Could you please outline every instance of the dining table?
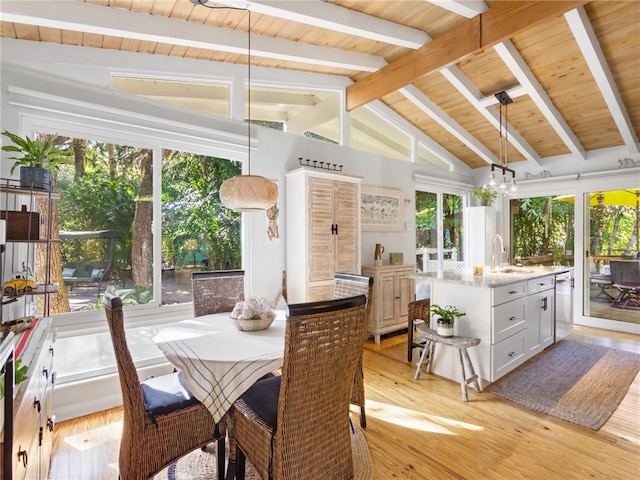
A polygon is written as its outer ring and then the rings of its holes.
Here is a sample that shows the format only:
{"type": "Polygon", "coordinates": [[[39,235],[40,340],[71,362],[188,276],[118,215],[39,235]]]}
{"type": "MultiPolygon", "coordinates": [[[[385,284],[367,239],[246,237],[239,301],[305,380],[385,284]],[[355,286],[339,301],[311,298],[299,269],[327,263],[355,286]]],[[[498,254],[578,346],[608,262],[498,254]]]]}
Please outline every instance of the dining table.
{"type": "Polygon", "coordinates": [[[188,389],[209,409],[216,423],[220,422],[236,400],[259,379],[282,366],[284,355],[284,341],[286,320],[285,311],[276,311],[276,318],[267,329],[258,331],[243,331],[238,329],[230,317],[230,312],[200,316],[162,325],[153,340],[171,363],[182,372],[188,389]]]}

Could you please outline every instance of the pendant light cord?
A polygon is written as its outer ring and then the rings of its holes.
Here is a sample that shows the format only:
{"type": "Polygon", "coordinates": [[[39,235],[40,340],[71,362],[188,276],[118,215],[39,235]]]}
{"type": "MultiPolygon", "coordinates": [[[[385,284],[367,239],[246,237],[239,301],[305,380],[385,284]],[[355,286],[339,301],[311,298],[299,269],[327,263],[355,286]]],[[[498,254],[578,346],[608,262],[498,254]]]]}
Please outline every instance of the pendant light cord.
{"type": "Polygon", "coordinates": [[[247,86],[247,108],[248,112],[247,125],[248,159],[248,174],[251,175],[251,148],[250,144],[251,134],[251,66],[251,11],[247,8],[248,16],[248,50],[247,69],[248,73],[247,86]]]}

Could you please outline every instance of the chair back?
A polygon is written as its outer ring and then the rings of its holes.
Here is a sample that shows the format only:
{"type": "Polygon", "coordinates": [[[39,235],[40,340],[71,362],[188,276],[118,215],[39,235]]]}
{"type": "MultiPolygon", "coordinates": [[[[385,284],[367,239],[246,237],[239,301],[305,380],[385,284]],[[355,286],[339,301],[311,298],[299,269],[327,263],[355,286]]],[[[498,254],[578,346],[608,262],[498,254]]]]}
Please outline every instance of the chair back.
{"type": "Polygon", "coordinates": [[[336,299],[360,295],[364,294],[366,297],[366,307],[367,313],[366,317],[368,320],[371,304],[371,298],[373,287],[373,278],[371,277],[353,274],[339,273],[335,273],[334,292],[333,298],[336,299]]]}
{"type": "Polygon", "coordinates": [[[222,312],[232,312],[236,302],[244,300],[244,270],[223,270],[221,271],[212,271],[192,272],[191,276],[192,284],[192,292],[194,311],[195,317],[222,312]]]}
{"type": "Polygon", "coordinates": [[[122,299],[116,295],[115,290],[112,285],[105,292],[103,301],[108,325],[114,350],[123,400],[124,420],[124,425],[135,425],[140,428],[144,427],[145,417],[144,401],[136,368],[131,354],[127,344],[125,331],[122,299]]]}
{"type": "Polygon", "coordinates": [[[349,415],[349,405],[355,370],[363,348],[366,330],[366,296],[359,296],[320,302],[289,305],[287,311],[287,322],[285,334],[285,348],[277,416],[277,431],[274,443],[273,478],[316,478],[320,472],[327,478],[351,478],[353,474],[350,440],[349,415]]]}
{"type": "Polygon", "coordinates": [[[612,285],[640,286],[640,260],[611,260],[609,263],[610,267],[611,281],[612,285]]]}

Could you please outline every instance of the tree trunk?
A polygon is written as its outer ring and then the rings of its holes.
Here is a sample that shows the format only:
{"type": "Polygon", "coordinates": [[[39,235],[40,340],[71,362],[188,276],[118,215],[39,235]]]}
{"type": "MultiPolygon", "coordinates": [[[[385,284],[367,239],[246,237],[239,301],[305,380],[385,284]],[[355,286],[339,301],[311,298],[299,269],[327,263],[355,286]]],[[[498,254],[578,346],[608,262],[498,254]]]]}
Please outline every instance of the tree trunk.
{"type": "Polygon", "coordinates": [[[152,215],[153,211],[152,196],[153,192],[152,173],[152,151],[149,150],[141,165],[141,176],[139,192],[135,210],[132,238],[132,272],[134,285],[148,288],[152,288],[152,215]]]}
{"type": "MultiPolygon", "coordinates": [[[[62,271],[60,241],[56,241],[49,244],[43,243],[37,243],[35,251],[36,259],[34,272],[38,285],[53,284],[58,285],[58,291],[49,295],[49,314],[65,313],[70,311],[67,288],[62,279],[62,271]],[[47,279],[47,267],[49,263],[50,271],[47,279]],[[48,247],[51,251],[47,254],[48,247]]],[[[59,240],[59,224],[57,199],[52,200],[52,211],[49,217],[49,197],[38,197],[36,201],[36,209],[45,223],[41,226],[40,238],[47,238],[49,234],[49,222],[51,222],[51,239],[59,240]]],[[[34,297],[37,311],[40,316],[46,314],[46,295],[36,295],[34,297]]]]}
{"type": "Polygon", "coordinates": [[[85,170],[84,163],[84,158],[86,147],[86,140],[74,138],[73,141],[74,163],[75,169],[74,178],[74,182],[78,182],[80,178],[84,175],[85,170]]]}

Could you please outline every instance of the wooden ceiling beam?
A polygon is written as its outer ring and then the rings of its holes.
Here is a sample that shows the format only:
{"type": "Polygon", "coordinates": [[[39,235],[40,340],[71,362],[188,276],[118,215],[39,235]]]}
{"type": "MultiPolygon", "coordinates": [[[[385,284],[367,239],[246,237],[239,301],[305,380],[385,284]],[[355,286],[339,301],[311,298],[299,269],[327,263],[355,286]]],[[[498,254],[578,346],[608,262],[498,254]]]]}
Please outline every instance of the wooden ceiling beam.
{"type": "Polygon", "coordinates": [[[586,4],[589,0],[563,1],[503,2],[485,12],[464,22],[448,32],[391,63],[347,88],[346,109],[350,111],[373,100],[378,99],[407,85],[425,75],[460,61],[468,56],[507,40],[516,34],[533,27],[551,18],[557,17],[571,10],[586,4]]]}

